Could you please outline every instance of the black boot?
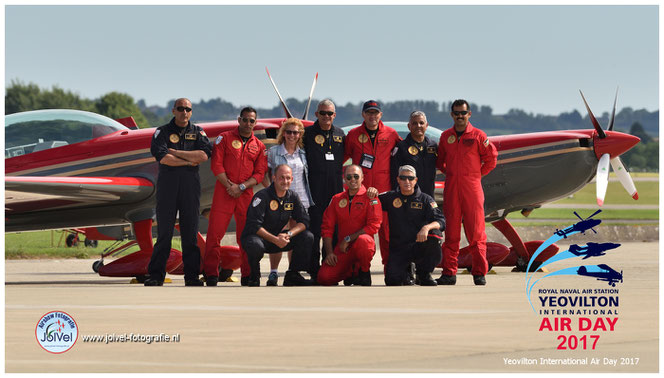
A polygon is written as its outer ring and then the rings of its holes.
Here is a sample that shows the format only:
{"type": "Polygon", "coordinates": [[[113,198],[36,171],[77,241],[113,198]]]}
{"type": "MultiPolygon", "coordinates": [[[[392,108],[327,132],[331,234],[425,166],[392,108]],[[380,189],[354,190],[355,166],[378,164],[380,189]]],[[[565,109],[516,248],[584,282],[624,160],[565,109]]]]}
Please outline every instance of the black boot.
{"type": "Polygon", "coordinates": [[[358,275],[358,281],[359,285],[364,286],[371,286],[371,275],[370,271],[364,272],[365,271],[360,271],[358,275]]]}
{"type": "Polygon", "coordinates": [[[481,275],[477,275],[479,276],[473,276],[474,284],[477,285],[482,285],[480,286],[486,285],[486,281],[485,276],[481,275]]]}
{"type": "Polygon", "coordinates": [[[312,284],[311,280],[306,279],[297,271],[288,270],[285,274],[283,284],[283,286],[311,286],[312,284]]]}
{"type": "Polygon", "coordinates": [[[456,283],[456,275],[451,276],[449,275],[440,275],[442,276],[435,281],[439,284],[437,285],[455,285],[456,283]]]}
{"type": "Polygon", "coordinates": [[[437,282],[433,279],[430,273],[425,273],[421,274],[417,274],[417,279],[416,281],[418,285],[423,286],[438,286],[437,282]]]}

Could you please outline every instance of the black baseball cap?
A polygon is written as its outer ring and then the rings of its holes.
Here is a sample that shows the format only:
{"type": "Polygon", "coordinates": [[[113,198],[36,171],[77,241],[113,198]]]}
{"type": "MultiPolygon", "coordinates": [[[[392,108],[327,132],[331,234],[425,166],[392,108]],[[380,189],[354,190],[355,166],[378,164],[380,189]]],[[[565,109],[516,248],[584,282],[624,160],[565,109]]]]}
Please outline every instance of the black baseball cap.
{"type": "Polygon", "coordinates": [[[378,110],[380,113],[381,109],[380,106],[378,102],[374,100],[369,100],[364,103],[363,106],[362,112],[373,109],[378,110]]]}

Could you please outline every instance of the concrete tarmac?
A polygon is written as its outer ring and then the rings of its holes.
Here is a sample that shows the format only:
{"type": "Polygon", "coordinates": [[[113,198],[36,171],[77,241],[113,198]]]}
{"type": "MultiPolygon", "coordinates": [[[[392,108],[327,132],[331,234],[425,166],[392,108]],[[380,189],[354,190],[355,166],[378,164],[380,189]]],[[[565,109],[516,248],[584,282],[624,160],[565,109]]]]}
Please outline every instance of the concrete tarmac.
{"type": "MultiPolygon", "coordinates": [[[[471,275],[459,273],[457,286],[433,287],[384,287],[379,254],[373,259],[372,271],[373,287],[240,287],[239,282],[222,284],[218,287],[184,287],[182,276],[173,276],[173,283],[160,287],[145,287],[123,278],[98,277],[91,269],[92,260],[6,260],[5,267],[5,372],[235,372],[244,373],[283,372],[321,373],[484,372],[659,372],[659,341],[658,242],[629,242],[601,257],[584,260],[577,258],[551,264],[549,271],[581,265],[607,264],[625,275],[614,294],[563,294],[564,289],[612,289],[608,284],[591,277],[559,276],[544,278],[535,285],[531,296],[536,312],[532,309],[525,291],[525,273],[510,273],[510,268],[498,267],[487,278],[487,287],[473,286],[471,275]],[[36,342],[35,329],[40,316],[55,309],[69,313],[77,322],[80,336],[73,348],[62,354],[49,354],[36,342]],[[571,317],[574,328],[580,318],[588,318],[596,325],[598,318],[619,318],[613,330],[539,331],[543,319],[571,317]],[[569,297],[614,296],[619,298],[619,307],[542,307],[539,296],[569,297]],[[131,334],[138,335],[179,335],[179,342],[85,342],[82,337],[131,334]],[[590,315],[542,315],[539,310],[590,311],[590,315]],[[542,294],[541,289],[556,290],[559,294],[542,294]],[[596,310],[615,312],[607,315],[591,314],[596,310]],[[563,336],[565,349],[559,349],[563,336]],[[599,337],[593,349],[594,335],[599,337]]],[[[268,271],[267,258],[262,261],[263,285],[268,271]]],[[[287,263],[285,256],[281,265],[280,286],[287,263]]],[[[532,282],[545,275],[537,272],[532,282]]]]}

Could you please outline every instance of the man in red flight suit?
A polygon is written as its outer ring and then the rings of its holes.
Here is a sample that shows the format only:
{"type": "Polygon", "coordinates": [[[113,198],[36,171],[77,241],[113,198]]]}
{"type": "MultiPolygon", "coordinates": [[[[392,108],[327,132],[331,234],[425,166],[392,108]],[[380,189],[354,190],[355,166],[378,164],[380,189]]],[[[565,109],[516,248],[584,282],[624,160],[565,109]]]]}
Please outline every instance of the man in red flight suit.
{"type": "Polygon", "coordinates": [[[451,115],[454,121],[454,127],[444,131],[439,139],[437,166],[445,175],[445,180],[443,210],[446,221],[445,238],[443,246],[443,273],[437,281],[439,285],[452,285],[456,283],[461,226],[462,219],[472,258],[472,273],[475,285],[486,285],[485,277],[488,267],[486,256],[486,239],[484,215],[484,195],[481,183],[481,177],[487,174],[497,165],[497,151],[484,132],[472,126],[468,121],[472,113],[466,100],[455,100],[451,107],[451,115]]]}
{"type": "Polygon", "coordinates": [[[317,280],[320,285],[333,285],[340,281],[353,276],[355,266],[359,265],[357,280],[352,282],[365,286],[371,286],[370,264],[376,249],[373,236],[379,229],[382,219],[382,209],[378,198],[368,199],[366,188],[362,185],[363,179],[362,169],[356,165],[350,165],[345,170],[344,181],[349,189],[333,196],[331,201],[324,213],[321,231],[326,257],[318,273],[317,280]],[[332,242],[335,226],[338,226],[338,245],[333,249],[332,242]]]}
{"type": "MultiPolygon", "coordinates": [[[[367,188],[374,187],[380,193],[392,190],[390,174],[390,160],[392,151],[398,142],[402,140],[395,130],[383,124],[381,120],[382,114],[380,106],[376,101],[370,100],[364,103],[362,113],[364,121],[361,125],[351,130],[348,134],[345,141],[345,159],[351,157],[352,163],[361,166],[364,176],[364,181],[363,185],[367,188]]],[[[389,251],[389,227],[388,222],[383,222],[379,231],[379,240],[383,266],[387,262],[389,251]]]]}
{"type": "Polygon", "coordinates": [[[220,244],[230,222],[231,217],[235,214],[236,228],[236,239],[241,251],[241,264],[242,285],[248,280],[250,272],[247,256],[241,245],[240,240],[246,220],[247,209],[254,194],[252,187],[261,182],[267,169],[266,147],[253,133],[253,129],[256,123],[257,111],[249,106],[242,110],[238,118],[239,128],[219,134],[214,144],[211,162],[211,168],[217,179],[210,215],[208,231],[206,241],[206,252],[204,258],[204,268],[207,286],[216,286],[218,281],[225,281],[237,267],[237,258],[233,256],[223,256],[220,244]],[[219,268],[220,260],[222,270],[220,275],[219,268]]]}

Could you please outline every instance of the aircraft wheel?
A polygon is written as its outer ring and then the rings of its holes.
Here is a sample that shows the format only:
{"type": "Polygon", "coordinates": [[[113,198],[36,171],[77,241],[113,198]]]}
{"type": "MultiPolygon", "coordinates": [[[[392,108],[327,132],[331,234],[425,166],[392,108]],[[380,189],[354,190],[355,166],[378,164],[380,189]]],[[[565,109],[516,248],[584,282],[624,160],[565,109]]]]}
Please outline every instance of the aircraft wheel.
{"type": "Polygon", "coordinates": [[[86,238],[85,242],[84,240],[84,245],[87,247],[96,248],[98,245],[98,241],[96,240],[91,240],[86,238]]]}
{"type": "Polygon", "coordinates": [[[77,246],[78,242],[78,240],[77,235],[71,234],[66,237],[66,243],[67,247],[72,247],[77,246]]]}
{"type": "Polygon", "coordinates": [[[100,267],[103,266],[103,262],[101,260],[97,260],[92,264],[92,268],[95,273],[98,273],[100,267]]]}

